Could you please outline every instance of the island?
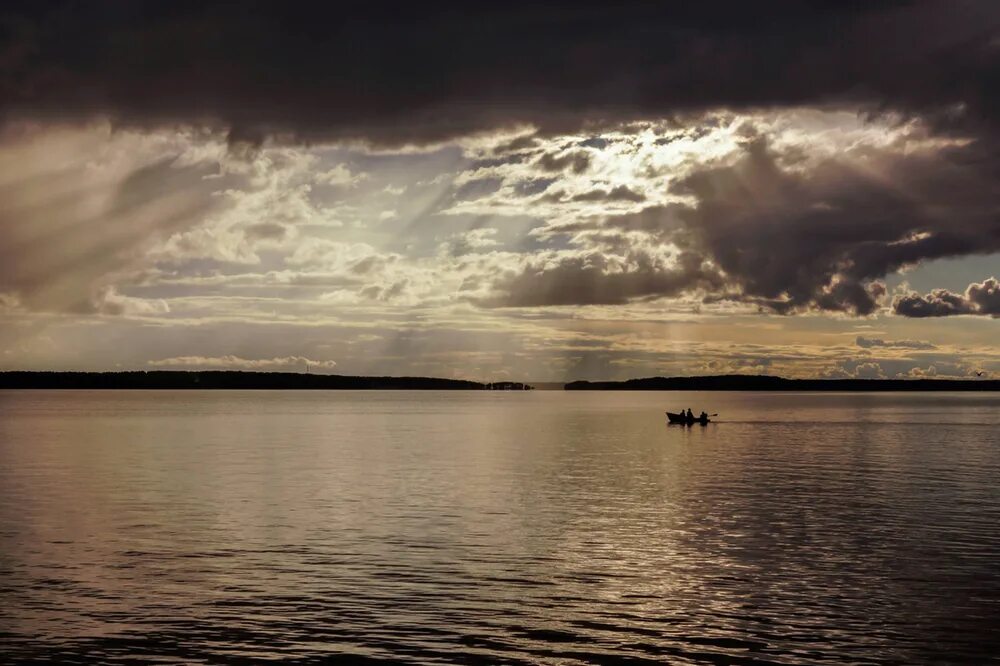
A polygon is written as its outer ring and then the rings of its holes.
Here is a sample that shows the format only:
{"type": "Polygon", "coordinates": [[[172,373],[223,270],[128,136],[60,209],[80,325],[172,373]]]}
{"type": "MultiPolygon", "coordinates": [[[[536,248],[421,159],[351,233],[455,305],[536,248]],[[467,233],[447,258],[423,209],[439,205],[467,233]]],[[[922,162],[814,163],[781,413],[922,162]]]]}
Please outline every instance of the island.
{"type": "Polygon", "coordinates": [[[500,382],[493,382],[485,384],[484,388],[487,390],[502,391],[513,391],[534,390],[533,386],[519,382],[507,381],[502,381],[500,382]]]}
{"type": "Polygon", "coordinates": [[[1000,391],[1000,380],[958,379],[791,379],[774,376],[756,375],[717,375],[709,376],[654,377],[619,381],[577,381],[566,383],[564,390],[709,391],[849,391],[853,392],[876,391],[1000,391]]]}

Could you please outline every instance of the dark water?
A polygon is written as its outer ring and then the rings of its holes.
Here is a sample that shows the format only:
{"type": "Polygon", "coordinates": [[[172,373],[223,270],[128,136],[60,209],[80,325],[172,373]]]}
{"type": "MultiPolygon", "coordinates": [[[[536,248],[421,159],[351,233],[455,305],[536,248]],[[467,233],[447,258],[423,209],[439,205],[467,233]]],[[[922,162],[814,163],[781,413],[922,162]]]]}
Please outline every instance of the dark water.
{"type": "Polygon", "coordinates": [[[0,392],[0,656],[10,662],[42,658],[84,662],[377,661],[484,663],[669,663],[750,664],[987,663],[1000,653],[1000,395],[573,393],[80,392],[0,392]],[[691,428],[664,425],[663,411],[689,407],[723,413],[719,424],[691,428]]]}

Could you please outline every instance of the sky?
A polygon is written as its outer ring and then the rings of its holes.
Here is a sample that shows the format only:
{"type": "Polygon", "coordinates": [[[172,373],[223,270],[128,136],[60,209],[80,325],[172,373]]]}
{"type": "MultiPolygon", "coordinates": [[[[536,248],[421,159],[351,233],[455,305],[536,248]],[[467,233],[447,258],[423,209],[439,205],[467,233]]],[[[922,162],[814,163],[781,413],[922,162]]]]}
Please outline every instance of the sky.
{"type": "Polygon", "coordinates": [[[936,2],[708,2],[420,3],[7,2],[0,10],[0,370],[242,369],[548,382],[727,373],[836,378],[1000,377],[1000,5],[989,0],[936,2]]]}

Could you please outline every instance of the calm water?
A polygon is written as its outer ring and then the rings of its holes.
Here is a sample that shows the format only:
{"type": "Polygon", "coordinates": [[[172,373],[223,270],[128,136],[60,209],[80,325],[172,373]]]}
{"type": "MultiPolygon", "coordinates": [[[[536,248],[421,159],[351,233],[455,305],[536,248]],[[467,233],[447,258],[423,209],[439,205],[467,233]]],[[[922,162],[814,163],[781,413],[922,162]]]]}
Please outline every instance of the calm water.
{"type": "Polygon", "coordinates": [[[283,659],[345,662],[826,664],[989,663],[1000,650],[1000,394],[825,394],[253,392],[78,392],[0,392],[0,659],[208,662],[283,659]],[[721,412],[720,423],[692,428],[664,425],[663,411],[689,407],[721,412]]]}

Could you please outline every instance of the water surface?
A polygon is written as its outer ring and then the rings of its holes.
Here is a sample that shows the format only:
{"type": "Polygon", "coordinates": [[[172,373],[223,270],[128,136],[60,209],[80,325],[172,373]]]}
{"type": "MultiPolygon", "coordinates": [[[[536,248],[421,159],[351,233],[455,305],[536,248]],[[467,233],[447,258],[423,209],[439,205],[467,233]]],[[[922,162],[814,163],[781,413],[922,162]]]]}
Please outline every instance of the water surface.
{"type": "Polygon", "coordinates": [[[1000,435],[1000,394],[789,394],[578,392],[192,392],[0,391],[0,658],[120,662],[331,661],[343,662],[828,664],[987,663],[1000,653],[1000,435]],[[662,412],[688,407],[721,413],[720,422],[703,427],[666,426],[662,412]]]}

